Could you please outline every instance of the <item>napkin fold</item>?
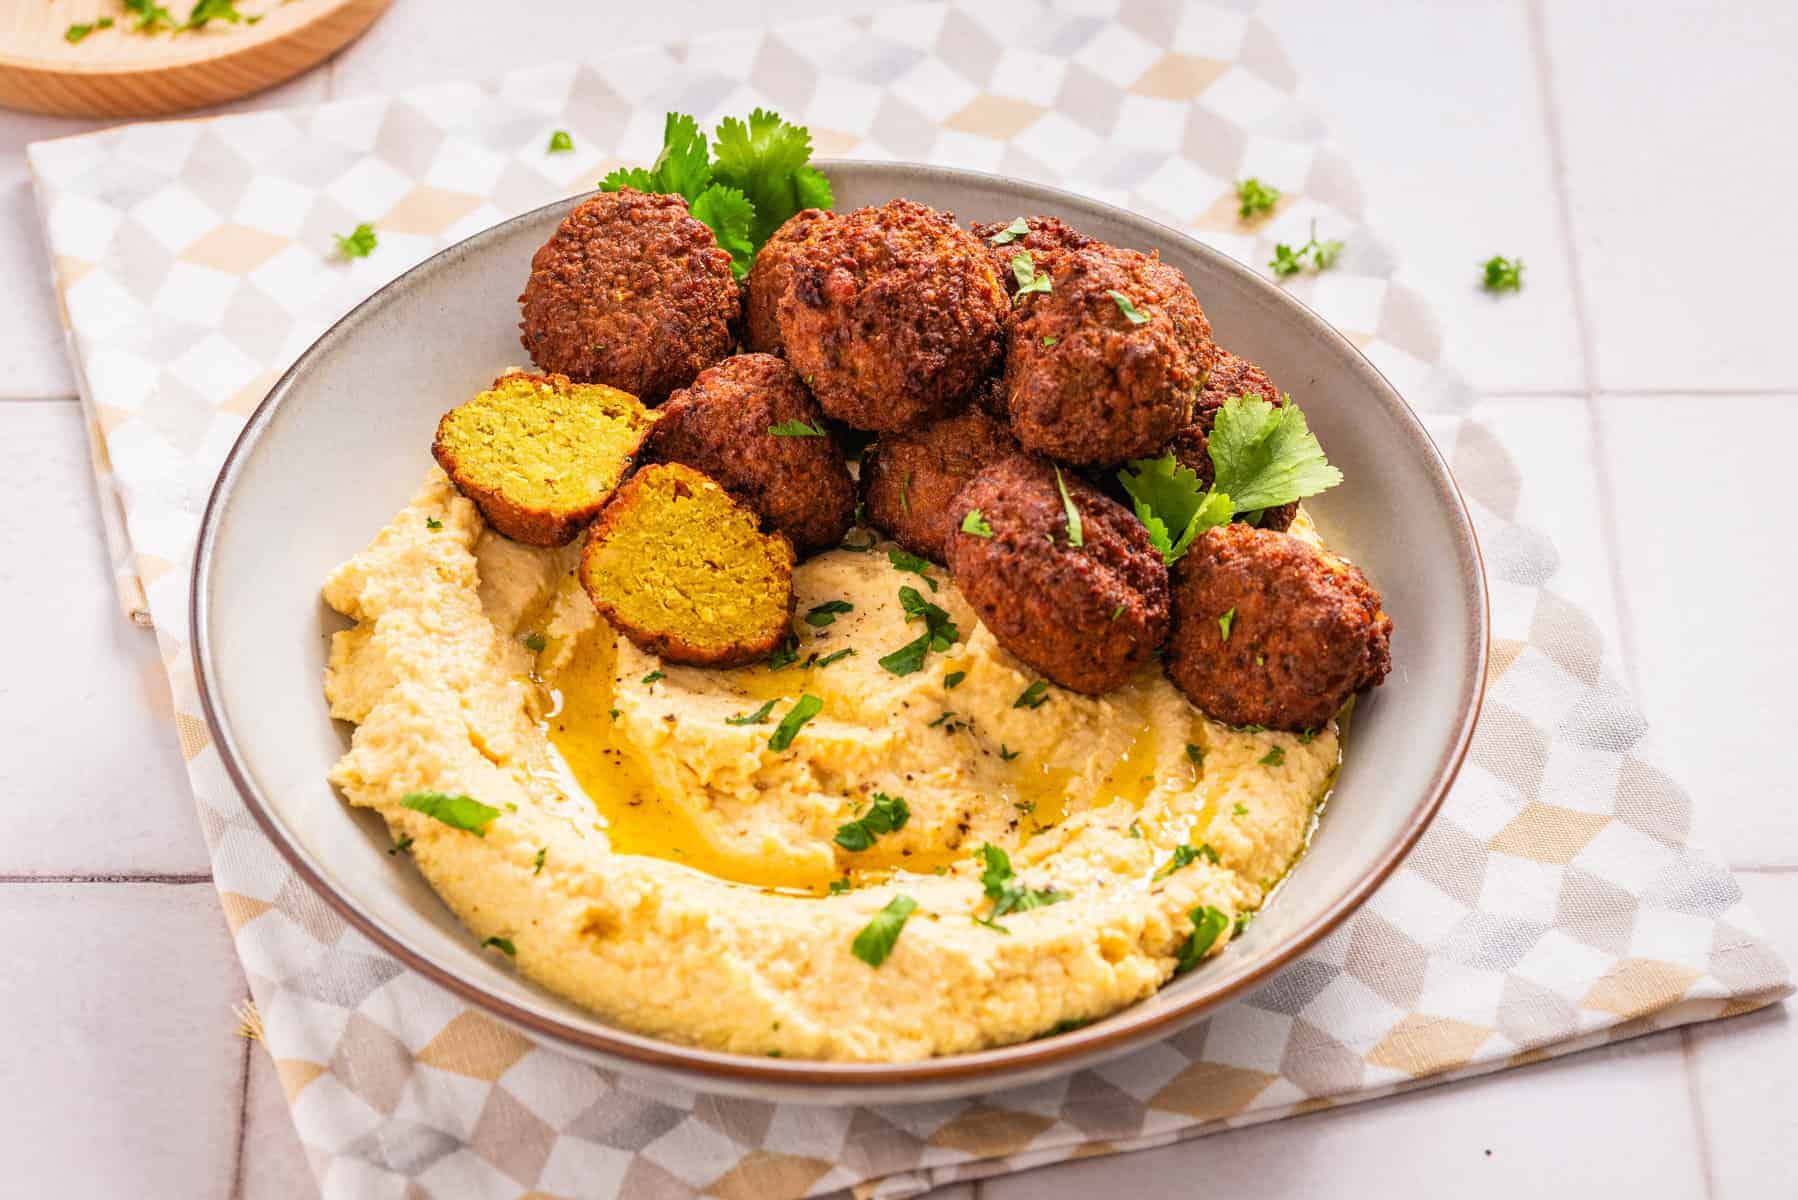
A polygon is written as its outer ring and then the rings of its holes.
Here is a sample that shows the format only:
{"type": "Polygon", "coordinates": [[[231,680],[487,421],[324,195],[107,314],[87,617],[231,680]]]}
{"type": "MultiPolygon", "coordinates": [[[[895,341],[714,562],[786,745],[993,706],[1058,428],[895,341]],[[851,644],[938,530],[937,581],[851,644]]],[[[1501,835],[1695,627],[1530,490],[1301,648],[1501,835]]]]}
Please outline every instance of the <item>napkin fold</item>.
{"type": "Polygon", "coordinates": [[[884,1198],[1084,1155],[1137,1149],[1506,1067],[1775,1002],[1793,990],[1725,866],[1691,839],[1691,800],[1661,769],[1589,616],[1556,591],[1561,552],[1531,520],[1554,512],[1509,456],[1507,435],[1471,419],[1469,391],[1439,360],[1440,338],[1421,299],[1393,281],[1395,258],[1366,224],[1352,171],[1328,147],[1271,32],[1237,6],[1122,0],[1105,10],[956,0],[632,50],[585,65],[537,66],[501,78],[291,110],[127,127],[32,146],[28,152],[80,383],[126,611],[153,615],[218,889],[303,1143],[325,1195],[784,1197],[840,1191],[884,1198]],[[1457,471],[1488,555],[1495,629],[1491,679],[1473,751],[1441,814],[1408,861],[1360,911],[1267,986],[1173,1038],[1091,1071],[975,1100],[872,1108],[799,1108],[705,1096],[592,1068],[538,1045],[419,979],[346,926],[292,874],[233,792],[202,722],[185,641],[189,564],[203,505],[224,454],[277,375],[341,312],[426,255],[517,212],[587,188],[614,163],[653,159],[669,108],[713,120],[761,104],[810,126],[819,155],[924,160],[1056,183],[1185,228],[1244,262],[1266,262],[1274,241],[1303,242],[1310,221],[1349,247],[1335,270],[1288,285],[1354,339],[1420,412],[1457,471]],[[1278,185],[1285,198],[1263,224],[1239,223],[1231,183],[1248,174],[1278,185]],[[333,261],[331,235],[372,219],[381,243],[367,260],[333,261]],[[573,152],[547,153],[552,130],[572,131],[573,152]]]}

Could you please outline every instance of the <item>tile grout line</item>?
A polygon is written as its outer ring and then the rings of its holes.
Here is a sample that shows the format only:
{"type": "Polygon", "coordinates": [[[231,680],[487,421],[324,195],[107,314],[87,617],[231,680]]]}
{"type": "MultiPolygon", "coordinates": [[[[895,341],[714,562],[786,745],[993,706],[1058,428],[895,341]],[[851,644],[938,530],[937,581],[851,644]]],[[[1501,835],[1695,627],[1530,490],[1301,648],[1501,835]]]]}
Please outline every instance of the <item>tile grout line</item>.
{"type": "Polygon", "coordinates": [[[182,885],[212,882],[211,873],[190,874],[186,873],[104,874],[0,874],[0,884],[149,884],[182,885]]]}
{"type": "Polygon", "coordinates": [[[242,1061],[239,1113],[231,1187],[228,1195],[235,1200],[244,1194],[244,1177],[247,1139],[248,1107],[252,1062],[251,1057],[256,1044],[250,1037],[243,1037],[244,1047],[242,1061]]]}
{"type": "Polygon", "coordinates": [[[1599,512],[1618,631],[1619,651],[1633,696],[1641,697],[1632,616],[1624,588],[1615,486],[1603,450],[1596,351],[1575,237],[1563,134],[1555,93],[1542,0],[1527,0],[1528,32],[1551,169],[1556,213],[1569,273],[1569,287],[1581,351],[1593,471],[1600,497],[1599,512]]]}
{"type": "Polygon", "coordinates": [[[1698,1074],[1694,1026],[1690,1024],[1680,1027],[1680,1047],[1689,1105],[1696,1128],[1698,1165],[1703,1179],[1707,1198],[1714,1200],[1719,1194],[1717,1174],[1712,1152],[1710,1124],[1702,1096],[1702,1084],[1698,1074]]]}

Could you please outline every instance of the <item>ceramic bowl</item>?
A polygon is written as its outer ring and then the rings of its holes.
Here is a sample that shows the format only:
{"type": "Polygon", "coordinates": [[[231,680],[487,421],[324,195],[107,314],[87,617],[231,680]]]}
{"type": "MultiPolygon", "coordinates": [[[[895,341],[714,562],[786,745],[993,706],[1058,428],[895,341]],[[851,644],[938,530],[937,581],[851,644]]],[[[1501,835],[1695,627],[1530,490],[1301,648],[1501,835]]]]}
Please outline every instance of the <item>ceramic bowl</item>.
{"type": "Polygon", "coordinates": [[[1159,252],[1190,279],[1223,345],[1265,366],[1299,401],[1346,482],[1309,505],[1326,539],[1367,570],[1396,622],[1391,679],[1357,706],[1340,780],[1311,848],[1262,914],[1222,954],[1143,1001],[1072,1033],[986,1051],[905,1064],[841,1064],[739,1056],[689,1048],[623,1031],[517,976],[471,937],[405,859],[388,856],[386,831],[374,814],[350,810],[325,780],[350,731],[329,719],[320,689],[330,633],[343,625],[317,595],[327,571],[362,548],[419,485],[438,417],[524,357],[518,338],[518,296],[531,256],[572,204],[567,199],[507,221],[427,259],[351,311],[299,358],[248,422],[216,485],[202,526],[195,566],[192,642],[208,720],[220,754],[254,815],[303,879],[374,943],[467,1002],[551,1045],[609,1068],[657,1076],[699,1089],[775,1100],[832,1103],[939,1099],[1032,1082],[1114,1057],[1193,1023],[1222,1002],[1256,988],[1355,910],[1397,865],[1434,816],[1466,752],[1483,686],[1488,635],[1485,581],[1471,521],[1446,464],[1408,404],[1343,335],[1256,272],[1172,229],[1077,195],[987,175],[907,164],[825,163],[841,209],[907,196],[976,222],[1046,212],[1111,243],[1159,252]]]}

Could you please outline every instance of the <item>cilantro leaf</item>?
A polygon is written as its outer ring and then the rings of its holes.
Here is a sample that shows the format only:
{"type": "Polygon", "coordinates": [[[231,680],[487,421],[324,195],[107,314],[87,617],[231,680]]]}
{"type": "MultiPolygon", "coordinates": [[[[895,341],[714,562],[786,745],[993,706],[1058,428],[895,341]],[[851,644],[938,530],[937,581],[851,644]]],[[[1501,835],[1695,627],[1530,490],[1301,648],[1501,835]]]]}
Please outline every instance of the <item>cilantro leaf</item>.
{"type": "Polygon", "coordinates": [[[366,258],[379,242],[371,224],[361,223],[348,235],[338,234],[334,236],[338,253],[344,258],[366,258]]]}
{"type": "Polygon", "coordinates": [[[1154,875],[1153,879],[1158,880],[1166,877],[1178,870],[1201,858],[1214,865],[1219,862],[1219,856],[1213,847],[1206,843],[1195,847],[1189,844],[1185,844],[1175,847],[1170,862],[1154,875]]]}
{"type": "Polygon", "coordinates": [[[500,815],[500,810],[487,805],[464,794],[452,795],[436,791],[417,791],[404,796],[401,802],[404,807],[420,812],[454,828],[484,837],[486,826],[500,815]]]}
{"type": "Polygon", "coordinates": [[[1217,618],[1222,641],[1229,641],[1236,614],[1235,605],[1217,618]]]}
{"type": "Polygon", "coordinates": [[[495,948],[510,957],[516,957],[516,951],[514,943],[509,939],[497,936],[493,936],[486,939],[482,944],[483,948],[495,948]]]}
{"type": "Polygon", "coordinates": [[[648,685],[666,678],[665,672],[659,669],[655,669],[641,677],[640,684],[648,685]]]}
{"type": "Polygon", "coordinates": [[[960,633],[947,611],[928,601],[914,588],[907,586],[899,589],[899,597],[908,621],[924,619],[926,630],[919,637],[878,660],[880,666],[895,675],[908,675],[921,669],[929,651],[943,652],[960,639],[960,633]]]}
{"type": "Polygon", "coordinates": [[[779,437],[803,437],[822,438],[827,436],[826,431],[818,426],[799,419],[793,418],[771,426],[769,430],[771,435],[779,437]]]}
{"type": "Polygon", "coordinates": [[[1205,954],[1216,942],[1230,922],[1229,918],[1221,911],[1209,905],[1203,905],[1191,910],[1189,916],[1193,924],[1193,930],[1179,951],[1175,974],[1181,974],[1195,967],[1205,954]]]}
{"type": "Polygon", "coordinates": [[[685,113],[669,112],[665,116],[663,146],[651,170],[658,183],[657,191],[680,194],[692,203],[713,184],[714,175],[709,156],[707,140],[693,117],[685,113]]]}
{"type": "Polygon", "coordinates": [[[1521,290],[1521,274],[1524,266],[1522,258],[1508,259],[1502,256],[1494,256],[1483,264],[1483,287],[1490,292],[1517,291],[1521,290]]]}
{"type": "Polygon", "coordinates": [[[1151,541],[1161,553],[1169,566],[1185,554],[1196,537],[1207,529],[1227,523],[1232,515],[1231,497],[1205,489],[1194,472],[1183,466],[1170,451],[1155,459],[1133,460],[1117,476],[1132,500],[1135,513],[1148,530],[1151,541]]]}
{"type": "Polygon", "coordinates": [[[124,10],[135,15],[134,31],[142,33],[152,33],[160,30],[177,28],[179,24],[167,8],[150,0],[122,0],[124,10]]]}
{"type": "Polygon", "coordinates": [[[778,752],[786,750],[804,725],[821,711],[824,702],[818,697],[808,693],[802,695],[782,718],[768,742],[769,748],[778,752]]]}
{"type": "Polygon", "coordinates": [[[1285,751],[1283,747],[1277,745],[1270,748],[1264,756],[1258,761],[1258,765],[1273,767],[1283,765],[1285,757],[1285,751]]]}
{"type": "Polygon", "coordinates": [[[1133,325],[1146,324],[1151,319],[1149,315],[1140,311],[1126,294],[1114,289],[1108,289],[1108,294],[1113,300],[1122,315],[1133,325]]]}
{"type": "Polygon", "coordinates": [[[1084,543],[1083,534],[1083,527],[1079,511],[1070,496],[1059,465],[1054,467],[1057,483],[1065,513],[1068,544],[1074,547],[1082,547],[1084,543]]]}
{"type": "Polygon", "coordinates": [[[993,907],[985,917],[974,917],[976,922],[1000,932],[1010,932],[996,922],[1008,914],[1042,907],[1068,899],[1068,895],[1051,887],[1029,889],[1017,881],[1007,852],[988,842],[980,848],[984,866],[981,879],[985,895],[993,901],[993,907]]]}
{"type": "Polygon", "coordinates": [[[180,28],[184,30],[194,30],[201,29],[212,20],[221,20],[234,24],[244,21],[246,16],[236,9],[235,0],[197,0],[191,11],[188,19],[180,28]]]}
{"type": "Polygon", "coordinates": [[[639,167],[619,167],[610,172],[600,181],[599,190],[607,192],[615,192],[627,187],[644,192],[657,192],[660,188],[657,176],[647,169],[639,167]]]}
{"type": "Polygon", "coordinates": [[[807,613],[804,619],[807,624],[817,628],[821,628],[831,625],[839,614],[853,611],[853,603],[840,599],[834,599],[814,606],[807,613]]]}
{"type": "Polygon", "coordinates": [[[938,589],[938,583],[928,574],[932,564],[926,559],[902,550],[895,549],[888,552],[889,564],[896,570],[920,575],[929,586],[932,593],[938,589]]]}
{"type": "Polygon", "coordinates": [[[966,679],[966,671],[953,671],[945,674],[943,684],[945,690],[953,689],[966,679]]]}
{"type": "Polygon", "coordinates": [[[877,792],[867,813],[856,820],[839,826],[833,839],[835,843],[850,852],[861,852],[870,849],[879,836],[901,830],[909,820],[909,806],[903,797],[894,797],[877,792]]]}
{"type": "Polygon", "coordinates": [[[852,942],[851,951],[858,959],[877,969],[890,956],[908,918],[917,907],[917,901],[905,895],[897,895],[869,921],[852,942]]]}
{"type": "Polygon", "coordinates": [[[852,648],[843,648],[826,655],[817,661],[816,666],[821,670],[845,658],[856,654],[856,650],[852,648]]]}
{"type": "Polygon", "coordinates": [[[95,31],[111,28],[115,20],[109,16],[103,16],[90,23],[71,23],[64,32],[64,40],[72,44],[78,43],[95,31]]]}
{"type": "Polygon", "coordinates": [[[1281,193],[1279,189],[1263,183],[1255,176],[1236,181],[1235,191],[1239,201],[1239,218],[1246,220],[1271,211],[1280,199],[1281,193]]]}
{"type": "Polygon", "coordinates": [[[764,723],[776,704],[776,700],[769,700],[752,712],[724,718],[726,724],[736,726],[759,724],[764,723]]]}
{"type": "Polygon", "coordinates": [[[1034,681],[1026,687],[1014,701],[1013,708],[1021,708],[1034,709],[1039,707],[1046,701],[1047,685],[1046,681],[1038,679],[1034,681]]]}
{"type": "Polygon", "coordinates": [[[730,254],[733,275],[740,280],[746,274],[753,260],[758,243],[751,239],[755,210],[741,191],[733,187],[713,184],[691,201],[689,211],[694,218],[712,229],[721,248],[730,254]]]}
{"type": "Polygon", "coordinates": [[[777,112],[756,108],[746,121],[726,117],[715,130],[714,169],[717,179],[743,192],[755,209],[752,237],[758,247],[784,222],[804,207],[829,207],[831,199],[827,181],[807,164],[812,153],[808,129],[785,122],[777,112]],[[814,203],[821,196],[825,203],[814,203]]]}
{"type": "Polygon", "coordinates": [[[1030,231],[1026,218],[1020,216],[989,239],[990,244],[996,246],[1005,245],[1019,238],[1027,236],[1030,231]]]}
{"type": "Polygon", "coordinates": [[[1033,293],[1047,293],[1052,291],[1052,281],[1047,272],[1038,273],[1035,267],[1033,257],[1028,250],[1021,250],[1010,259],[1010,266],[1017,285],[1016,299],[1020,304],[1026,295],[1033,293]]]}
{"type": "Polygon", "coordinates": [[[546,848],[541,848],[537,850],[533,860],[534,864],[533,875],[541,874],[546,861],[547,852],[546,848]]]}
{"type": "Polygon", "coordinates": [[[899,676],[909,675],[922,669],[930,646],[931,636],[926,633],[876,661],[879,665],[890,673],[899,676]]]}
{"type": "Polygon", "coordinates": [[[554,153],[571,152],[574,148],[573,140],[568,131],[560,129],[553,131],[549,140],[546,153],[554,153]]]}
{"type": "Polygon", "coordinates": [[[961,532],[982,538],[989,539],[993,537],[993,530],[979,508],[969,510],[964,516],[960,526],[961,532]]]}
{"type": "Polygon", "coordinates": [[[1290,402],[1278,407],[1258,397],[1242,396],[1229,398],[1218,412],[1208,445],[1215,472],[1214,491],[1229,495],[1238,513],[1274,507],[1313,496],[1341,482],[1341,472],[1327,461],[1300,408],[1290,402]]]}

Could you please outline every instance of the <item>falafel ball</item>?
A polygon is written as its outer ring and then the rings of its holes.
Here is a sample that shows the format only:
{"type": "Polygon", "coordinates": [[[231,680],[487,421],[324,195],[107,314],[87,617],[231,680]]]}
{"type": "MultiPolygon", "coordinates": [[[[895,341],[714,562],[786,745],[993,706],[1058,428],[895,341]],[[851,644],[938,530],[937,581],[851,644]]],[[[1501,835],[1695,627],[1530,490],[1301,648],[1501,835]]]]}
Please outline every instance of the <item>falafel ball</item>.
{"type": "Polygon", "coordinates": [[[1206,531],[1175,567],[1173,575],[1173,624],[1165,666],[1170,679],[1202,712],[1223,723],[1292,731],[1315,730],[1329,722],[1354,692],[1380,684],[1390,670],[1391,619],[1383,610],[1381,596],[1358,568],[1289,534],[1231,524],[1206,531]]]}
{"type": "Polygon", "coordinates": [[[944,560],[948,541],[967,512],[954,504],[958,493],[983,467],[1019,452],[1018,445],[1004,424],[975,405],[965,412],[915,432],[884,435],[863,459],[861,482],[867,514],[872,524],[911,552],[939,562],[944,560]]]}
{"type": "Polygon", "coordinates": [[[799,212],[776,229],[757,253],[744,283],[744,337],[746,348],[752,352],[782,354],[783,348],[777,317],[777,304],[788,280],[787,259],[794,247],[805,240],[819,222],[833,219],[835,214],[820,209],[810,208],[799,212]]]}
{"type": "Polygon", "coordinates": [[[618,388],[653,406],[731,351],[740,310],[739,290],[731,272],[729,254],[719,247],[711,230],[688,214],[686,202],[680,195],[649,194],[628,189],[596,195],[575,207],[533,257],[531,272],[521,295],[521,341],[540,370],[618,388]]]}
{"type": "Polygon", "coordinates": [[[1021,251],[1031,252],[1033,269],[1052,273],[1066,255],[1080,249],[1100,244],[1094,239],[1074,229],[1053,216],[1033,216],[1024,219],[1028,231],[995,244],[995,239],[1005,235],[1015,221],[982,223],[972,226],[972,232],[986,245],[1003,284],[1009,293],[1014,294],[1018,286],[1011,262],[1021,251]]]}
{"type": "Polygon", "coordinates": [[[1201,379],[1216,354],[1205,315],[1181,273],[1152,255],[1095,245],[1067,255],[1051,273],[1052,291],[1026,294],[1010,322],[1005,378],[1007,408],[1015,436],[1025,448],[1068,463],[1103,466],[1157,453],[1191,418],[1201,379]]]}
{"type": "Polygon", "coordinates": [[[959,513],[978,508],[993,534],[988,538],[956,528],[949,536],[947,560],[958,588],[1002,647],[1058,685],[1087,694],[1101,694],[1127,682],[1164,642],[1170,626],[1169,574],[1142,523],[1129,512],[1073,474],[1037,457],[1015,455],[982,469],[959,494],[953,505],[959,513]],[[1080,519],[1076,538],[1061,495],[1063,486],[1080,519]]]}
{"type": "Polygon", "coordinates": [[[702,372],[690,386],[674,394],[661,408],[644,445],[646,461],[681,463],[702,471],[789,538],[801,557],[837,546],[853,521],[856,489],[839,446],[825,425],[823,414],[797,374],[785,361],[765,353],[732,356],[702,372]]]}
{"type": "Polygon", "coordinates": [[[786,255],[788,281],[777,304],[778,327],[787,358],[806,379],[826,414],[858,428],[887,432],[902,431],[959,411],[1000,358],[1007,299],[983,245],[946,213],[900,198],[878,208],[864,208],[818,224],[786,255]]]}
{"type": "MultiPolygon", "coordinates": [[[[1171,439],[1168,449],[1180,464],[1194,471],[1203,485],[1209,489],[1214,479],[1214,466],[1208,452],[1208,442],[1218,412],[1229,398],[1254,394],[1278,407],[1283,404],[1284,396],[1259,366],[1219,347],[1215,362],[1208,373],[1191,422],[1171,439]]],[[[1290,527],[1297,515],[1298,505],[1296,501],[1265,511],[1253,522],[1261,528],[1282,531],[1290,527]]]]}

